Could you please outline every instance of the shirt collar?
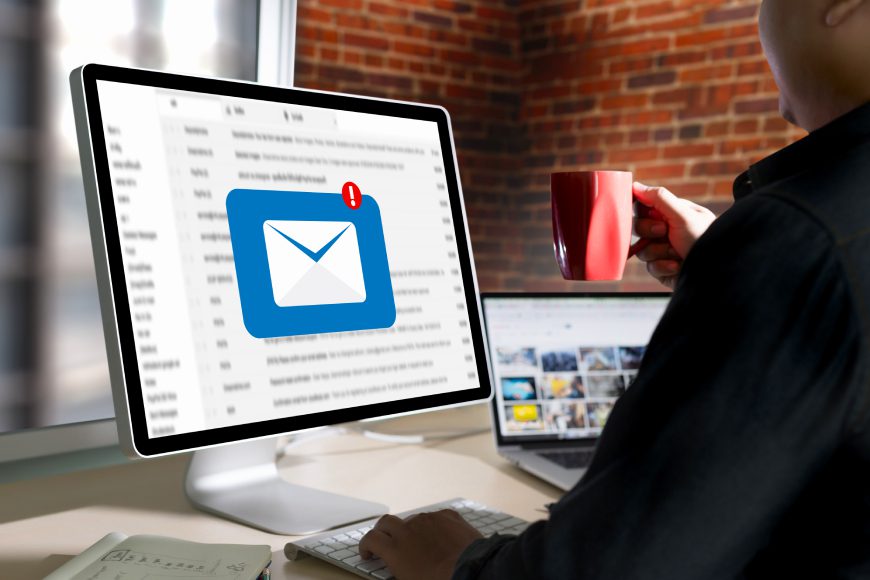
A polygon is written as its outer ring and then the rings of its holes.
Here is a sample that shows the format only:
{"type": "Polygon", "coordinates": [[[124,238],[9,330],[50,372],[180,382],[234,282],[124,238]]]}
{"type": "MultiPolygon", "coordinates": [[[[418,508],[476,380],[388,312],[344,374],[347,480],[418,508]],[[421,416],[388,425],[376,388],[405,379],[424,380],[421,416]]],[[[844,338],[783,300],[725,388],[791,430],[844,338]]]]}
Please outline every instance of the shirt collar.
{"type": "Polygon", "coordinates": [[[733,190],[734,200],[739,200],[764,187],[841,156],[842,152],[870,139],[870,102],[840,117],[812,132],[805,137],[753,165],[735,180],[733,190]]]}

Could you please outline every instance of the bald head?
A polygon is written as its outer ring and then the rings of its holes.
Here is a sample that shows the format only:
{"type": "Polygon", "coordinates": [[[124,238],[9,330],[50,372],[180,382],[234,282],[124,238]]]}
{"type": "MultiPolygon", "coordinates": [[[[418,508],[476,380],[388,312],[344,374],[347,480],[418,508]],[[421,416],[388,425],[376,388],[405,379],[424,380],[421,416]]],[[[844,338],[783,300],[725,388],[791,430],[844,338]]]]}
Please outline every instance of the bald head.
{"type": "Polygon", "coordinates": [[[762,45],[779,87],[781,112],[785,118],[810,132],[859,106],[870,101],[870,0],[763,0],[759,21],[762,45]]]}

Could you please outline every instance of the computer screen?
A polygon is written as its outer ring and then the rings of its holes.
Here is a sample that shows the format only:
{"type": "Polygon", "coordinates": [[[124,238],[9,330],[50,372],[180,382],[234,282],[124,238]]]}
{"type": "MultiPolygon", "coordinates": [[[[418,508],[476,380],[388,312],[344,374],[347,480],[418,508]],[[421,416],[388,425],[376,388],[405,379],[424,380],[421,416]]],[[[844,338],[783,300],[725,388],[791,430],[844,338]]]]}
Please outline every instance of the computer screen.
{"type": "Polygon", "coordinates": [[[500,439],[513,441],[596,437],[600,434],[617,399],[629,388],[638,372],[647,344],[668,303],[669,294],[516,295],[484,295],[483,304],[495,391],[494,407],[500,439]]]}
{"type": "Polygon", "coordinates": [[[448,120],[442,108],[90,65],[84,69],[84,88],[98,191],[91,204],[92,231],[104,237],[107,269],[101,284],[103,308],[111,307],[121,354],[123,381],[136,452],[147,455],[351,420],[485,398],[489,391],[473,271],[448,120]]]}

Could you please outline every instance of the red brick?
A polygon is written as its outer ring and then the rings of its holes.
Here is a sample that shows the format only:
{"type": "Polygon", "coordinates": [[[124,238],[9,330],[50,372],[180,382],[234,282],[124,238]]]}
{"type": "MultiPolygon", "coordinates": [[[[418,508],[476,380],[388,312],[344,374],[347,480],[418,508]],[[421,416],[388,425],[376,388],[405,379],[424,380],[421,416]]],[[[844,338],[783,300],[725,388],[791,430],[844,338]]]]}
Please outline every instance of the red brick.
{"type": "Polygon", "coordinates": [[[332,22],[332,12],[313,7],[301,6],[298,9],[297,17],[299,21],[307,23],[310,22],[315,22],[328,23],[332,22]]]}
{"type": "Polygon", "coordinates": [[[779,110],[779,103],[778,98],[774,97],[769,98],[765,98],[748,100],[736,103],[735,108],[735,112],[739,114],[743,114],[747,113],[752,114],[757,114],[770,112],[779,110]]]}
{"type": "Polygon", "coordinates": [[[639,168],[636,171],[636,179],[641,180],[652,180],[682,178],[686,172],[686,165],[682,163],[678,164],[661,164],[639,168]]]}
{"type": "Polygon", "coordinates": [[[694,158],[709,157],[713,155],[715,148],[714,144],[694,144],[692,145],[677,145],[663,148],[663,156],[665,159],[686,158],[694,158]]]}
{"type": "Polygon", "coordinates": [[[435,50],[431,46],[424,44],[412,43],[398,40],[393,43],[393,47],[397,52],[416,56],[429,57],[433,56],[435,50]]]}
{"type": "Polygon", "coordinates": [[[362,0],[319,0],[320,5],[332,7],[352,11],[358,11],[362,9],[362,0]]]}
{"type": "Polygon", "coordinates": [[[730,139],[720,144],[719,149],[719,153],[726,156],[732,156],[737,153],[744,154],[748,152],[755,152],[765,148],[765,140],[757,137],[746,139],[730,139]]]}
{"type": "Polygon", "coordinates": [[[636,95],[625,95],[609,96],[604,98],[601,103],[601,108],[605,110],[618,109],[626,109],[639,108],[645,106],[650,98],[645,94],[638,94],[636,95]]]}
{"type": "Polygon", "coordinates": [[[647,71],[653,68],[653,59],[646,57],[638,59],[617,60],[610,63],[609,70],[611,74],[617,74],[629,72],[647,71]]]}
{"type": "Polygon", "coordinates": [[[473,11],[472,5],[468,2],[458,2],[451,0],[435,0],[434,5],[437,9],[463,14],[473,11]]]}
{"type": "Polygon", "coordinates": [[[644,20],[653,17],[670,14],[674,9],[674,1],[663,1],[650,4],[639,6],[635,9],[635,15],[638,20],[644,20]]]}
{"type": "Polygon", "coordinates": [[[705,133],[706,137],[719,137],[727,134],[729,129],[729,124],[726,120],[721,122],[711,123],[707,126],[705,133]]]}
{"type": "Polygon", "coordinates": [[[665,110],[654,110],[652,111],[645,111],[629,113],[625,114],[624,119],[625,123],[630,126],[634,126],[660,124],[668,123],[673,120],[673,112],[665,110]]]}
{"type": "Polygon", "coordinates": [[[710,10],[705,14],[704,21],[707,23],[717,23],[738,20],[746,20],[755,18],[758,10],[758,5],[747,5],[733,8],[729,7],[710,10]]]}
{"type": "Polygon", "coordinates": [[[685,83],[690,83],[705,82],[716,79],[723,79],[730,78],[733,74],[734,68],[732,64],[723,64],[711,66],[707,65],[685,69],[680,72],[679,77],[680,82],[685,83]]]}
{"type": "Polygon", "coordinates": [[[385,51],[389,48],[389,43],[383,36],[371,36],[352,33],[344,33],[344,42],[349,45],[354,46],[385,51]]]}
{"type": "Polygon", "coordinates": [[[665,71],[641,75],[637,75],[629,78],[627,84],[629,89],[638,89],[673,84],[676,79],[676,75],[675,71],[665,71]]]}
{"type": "Polygon", "coordinates": [[[746,61],[742,61],[737,64],[737,75],[740,77],[759,75],[770,75],[770,69],[765,59],[758,59],[760,60],[746,61]]]}
{"type": "Polygon", "coordinates": [[[734,134],[740,134],[755,133],[758,129],[758,121],[755,119],[747,119],[745,120],[739,121],[734,124],[734,134]]]}
{"type": "Polygon", "coordinates": [[[636,149],[618,149],[610,152],[608,156],[608,160],[613,163],[619,163],[645,161],[649,161],[657,159],[659,155],[659,150],[656,146],[636,149]]]}
{"type": "Polygon", "coordinates": [[[679,48],[687,46],[706,45],[712,44],[722,40],[726,39],[728,35],[726,29],[711,29],[698,32],[694,32],[678,35],[675,40],[675,46],[679,48]]]}

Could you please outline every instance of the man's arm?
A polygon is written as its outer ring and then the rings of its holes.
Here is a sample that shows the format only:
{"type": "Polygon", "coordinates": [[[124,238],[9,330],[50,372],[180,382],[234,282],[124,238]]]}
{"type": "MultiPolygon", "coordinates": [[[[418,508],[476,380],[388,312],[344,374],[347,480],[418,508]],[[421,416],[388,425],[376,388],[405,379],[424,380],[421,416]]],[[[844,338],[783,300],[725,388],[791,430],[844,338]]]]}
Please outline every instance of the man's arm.
{"type": "Polygon", "coordinates": [[[649,346],[634,386],[621,398],[610,417],[589,472],[555,507],[548,522],[536,524],[516,539],[479,540],[461,556],[454,578],[506,579],[517,578],[734,578],[766,542],[779,518],[843,439],[860,387],[855,383],[862,339],[852,301],[832,240],[811,218],[782,199],[760,196],[739,202],[712,226],[686,259],[674,297],[649,346]]]}

